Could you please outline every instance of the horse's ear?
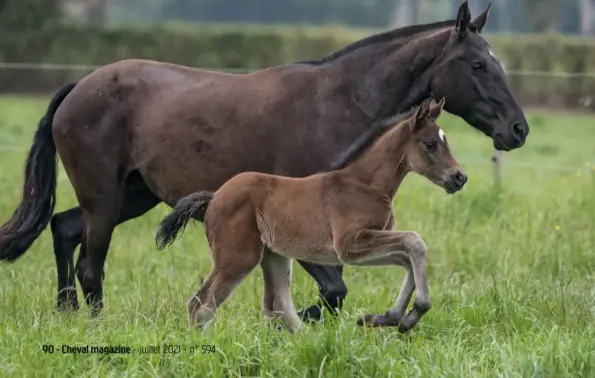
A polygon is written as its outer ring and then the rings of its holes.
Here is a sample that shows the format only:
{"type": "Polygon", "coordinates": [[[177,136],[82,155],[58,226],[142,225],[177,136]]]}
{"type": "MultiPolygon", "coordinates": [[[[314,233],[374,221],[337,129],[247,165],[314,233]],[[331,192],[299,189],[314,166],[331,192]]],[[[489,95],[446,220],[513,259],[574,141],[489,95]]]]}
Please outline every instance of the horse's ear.
{"type": "Polygon", "coordinates": [[[430,106],[428,118],[434,121],[439,117],[444,106],[446,100],[443,96],[439,101],[439,102],[430,106]]]}
{"type": "Polygon", "coordinates": [[[416,110],[411,123],[410,124],[411,128],[414,133],[418,131],[425,123],[425,121],[428,117],[430,112],[430,105],[433,98],[429,98],[424,100],[420,106],[416,110]]]}
{"type": "Polygon", "coordinates": [[[457,35],[461,38],[466,36],[468,32],[468,28],[471,21],[471,17],[469,8],[467,0],[465,0],[459,8],[456,19],[455,30],[457,35]]]}
{"type": "Polygon", "coordinates": [[[472,23],[475,26],[477,33],[481,33],[483,29],[487,22],[492,4],[491,0],[487,7],[472,23]]]}

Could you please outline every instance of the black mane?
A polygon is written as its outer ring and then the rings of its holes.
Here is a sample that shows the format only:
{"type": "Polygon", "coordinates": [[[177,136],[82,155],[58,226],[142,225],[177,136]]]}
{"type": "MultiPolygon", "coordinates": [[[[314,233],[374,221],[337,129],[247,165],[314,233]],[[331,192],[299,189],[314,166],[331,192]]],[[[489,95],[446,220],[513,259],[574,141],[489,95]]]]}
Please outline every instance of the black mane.
{"type": "Polygon", "coordinates": [[[329,172],[342,169],[346,167],[354,160],[364,153],[376,140],[388,130],[397,125],[414,114],[418,107],[412,107],[410,110],[382,120],[373,125],[357,138],[345,152],[340,155],[324,172],[329,172]]]}
{"type": "Polygon", "coordinates": [[[357,49],[368,46],[372,44],[379,43],[392,40],[396,38],[402,38],[411,36],[418,33],[455,25],[455,19],[450,20],[442,21],[426,24],[413,25],[395,29],[369,36],[351,44],[338,51],[334,52],[319,60],[301,61],[295,62],[295,64],[322,65],[333,61],[357,49]]]}

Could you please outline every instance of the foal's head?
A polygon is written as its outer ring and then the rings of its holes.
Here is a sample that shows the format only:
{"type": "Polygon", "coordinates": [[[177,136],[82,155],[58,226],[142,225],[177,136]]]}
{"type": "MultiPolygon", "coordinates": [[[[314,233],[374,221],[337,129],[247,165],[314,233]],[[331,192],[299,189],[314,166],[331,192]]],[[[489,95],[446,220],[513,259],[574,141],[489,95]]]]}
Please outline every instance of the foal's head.
{"type": "Polygon", "coordinates": [[[451,153],[445,134],[435,121],[439,117],[446,99],[442,98],[437,104],[428,99],[421,104],[408,122],[409,129],[411,133],[405,151],[405,161],[409,169],[427,178],[434,183],[442,187],[450,194],[457,192],[466,184],[467,177],[451,153]]]}

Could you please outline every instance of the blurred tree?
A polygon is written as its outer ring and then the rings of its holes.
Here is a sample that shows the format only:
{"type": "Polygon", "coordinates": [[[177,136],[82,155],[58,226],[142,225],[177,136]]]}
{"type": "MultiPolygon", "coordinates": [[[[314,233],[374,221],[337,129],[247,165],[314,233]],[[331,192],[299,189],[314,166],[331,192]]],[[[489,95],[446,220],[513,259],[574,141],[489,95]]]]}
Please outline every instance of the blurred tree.
{"type": "Polygon", "coordinates": [[[528,21],[530,24],[530,30],[534,32],[542,32],[550,30],[555,30],[557,26],[558,17],[558,0],[525,0],[525,5],[527,8],[528,21]]]}
{"type": "Polygon", "coordinates": [[[386,26],[389,22],[395,0],[250,0],[167,0],[164,4],[161,14],[162,18],[186,21],[241,22],[270,23],[297,23],[320,24],[335,22],[341,22],[356,26],[386,26]]]}
{"type": "Polygon", "coordinates": [[[48,24],[59,21],[61,17],[61,0],[0,0],[0,32],[11,31],[23,31],[39,29],[48,24]]]}
{"type": "Polygon", "coordinates": [[[68,14],[76,18],[79,18],[87,22],[98,23],[103,23],[106,21],[107,17],[108,0],[62,0],[63,7],[68,14]]]}
{"type": "Polygon", "coordinates": [[[87,2],[87,6],[86,17],[89,22],[101,23],[105,22],[106,18],[107,10],[107,0],[91,0],[87,2]]]}

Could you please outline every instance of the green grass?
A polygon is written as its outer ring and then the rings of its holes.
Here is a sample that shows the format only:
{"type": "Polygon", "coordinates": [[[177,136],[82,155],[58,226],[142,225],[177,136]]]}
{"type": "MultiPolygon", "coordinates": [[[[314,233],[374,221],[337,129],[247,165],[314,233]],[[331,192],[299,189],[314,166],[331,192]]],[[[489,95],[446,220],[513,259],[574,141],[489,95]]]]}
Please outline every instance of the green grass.
{"type": "MultiPolygon", "coordinates": [[[[45,231],[27,254],[14,264],[0,264],[0,376],[146,376],[177,377],[192,376],[359,377],[412,376],[435,377],[566,377],[595,376],[595,226],[595,168],[588,165],[595,156],[595,117],[527,112],[532,131],[524,149],[505,154],[502,188],[494,187],[490,140],[456,118],[444,115],[439,121],[470,179],[464,191],[451,197],[419,177],[408,176],[395,201],[396,229],[418,231],[429,247],[429,279],[433,308],[409,334],[401,335],[394,329],[363,329],[354,324],[359,314],[371,311],[382,313],[394,302],[403,276],[402,267],[365,268],[345,267],[345,279],[350,290],[344,310],[337,320],[309,326],[293,337],[268,325],[261,314],[262,274],[257,269],[235,290],[206,331],[191,331],[187,328],[186,302],[212,267],[201,224],[195,224],[171,248],[159,253],[154,246],[155,228],[169,209],[163,204],[143,217],[117,227],[106,263],[105,310],[99,318],[91,319],[85,304],[78,313],[66,315],[54,312],[57,282],[50,230],[45,231]],[[43,353],[44,345],[130,346],[174,344],[186,349],[179,354],[127,355],[69,355],[43,353]],[[521,166],[514,163],[577,167],[568,171],[521,166]],[[200,345],[216,345],[216,352],[201,354],[200,345]],[[191,355],[189,347],[198,345],[200,350],[191,355]]],[[[47,106],[47,99],[0,98],[0,146],[25,147],[16,151],[0,150],[0,221],[8,219],[20,198],[23,166],[36,124],[47,106]]],[[[318,297],[314,281],[295,263],[292,291],[298,309],[311,304],[318,297]]],[[[58,212],[77,203],[64,171],[59,172],[58,212]]]]}

